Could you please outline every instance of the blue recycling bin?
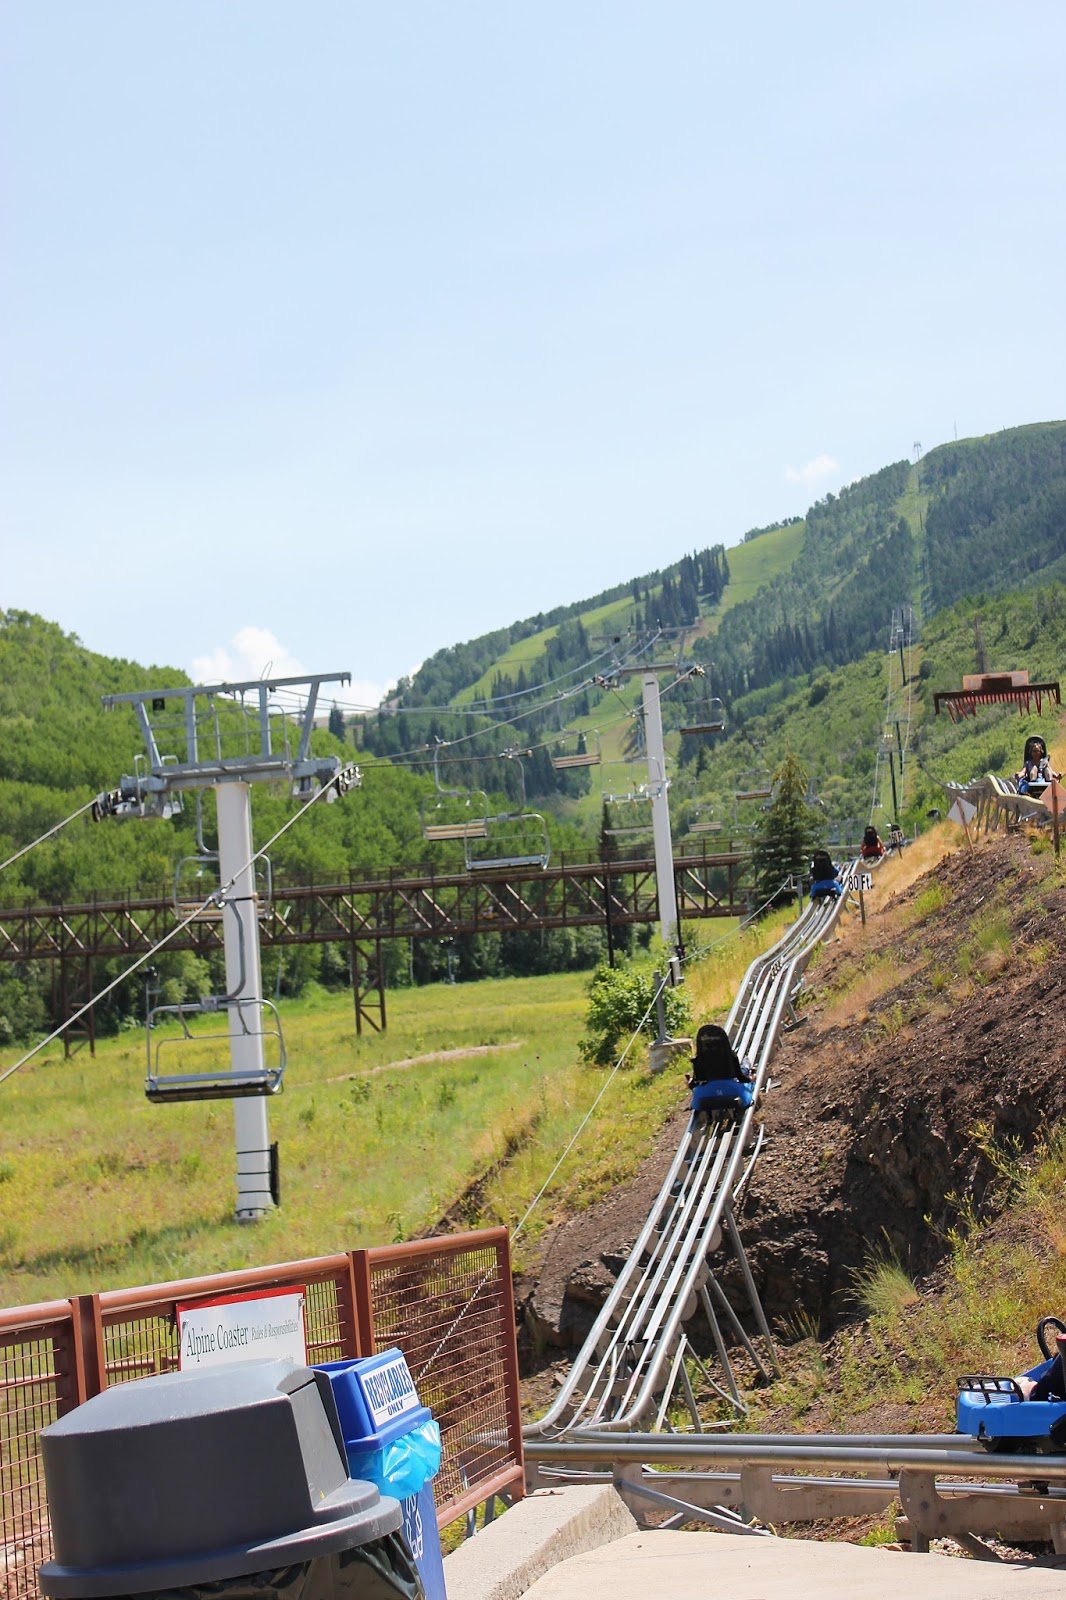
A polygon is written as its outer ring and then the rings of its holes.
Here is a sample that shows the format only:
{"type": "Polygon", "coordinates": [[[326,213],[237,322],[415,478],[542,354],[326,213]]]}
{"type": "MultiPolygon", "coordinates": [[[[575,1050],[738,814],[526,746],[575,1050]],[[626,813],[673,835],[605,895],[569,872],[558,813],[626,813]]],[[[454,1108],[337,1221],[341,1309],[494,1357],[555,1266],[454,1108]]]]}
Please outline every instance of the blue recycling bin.
{"type": "Polygon", "coordinates": [[[372,1357],[316,1364],[318,1369],[328,1375],[336,1402],[351,1478],[366,1480],[401,1502],[403,1529],[415,1559],[428,1600],[446,1600],[443,1565],[432,1484],[440,1463],[440,1433],[428,1407],[422,1406],[402,1351],[392,1348],[372,1357]]]}

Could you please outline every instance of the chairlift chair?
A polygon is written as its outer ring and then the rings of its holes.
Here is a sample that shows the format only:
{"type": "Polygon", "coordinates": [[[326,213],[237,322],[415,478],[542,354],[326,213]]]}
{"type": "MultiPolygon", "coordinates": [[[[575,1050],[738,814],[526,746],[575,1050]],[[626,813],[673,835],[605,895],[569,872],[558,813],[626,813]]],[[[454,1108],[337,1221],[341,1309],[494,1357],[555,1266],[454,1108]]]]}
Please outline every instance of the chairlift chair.
{"type": "MultiPolygon", "coordinates": [[[[198,921],[221,922],[226,901],[220,896],[219,859],[217,853],[210,851],[180,859],[174,872],[173,903],[176,916],[183,921],[194,916],[198,921]]],[[[272,908],[272,868],[268,858],[262,857],[255,864],[257,917],[261,920],[269,916],[272,908]]]]}
{"type": "Polygon", "coordinates": [[[773,787],[772,776],[768,769],[752,769],[738,774],[737,787],[734,793],[734,801],[741,802],[765,800],[772,798],[773,787]]]}
{"type": "Polygon", "coordinates": [[[551,764],[554,770],[561,771],[602,765],[602,748],[598,730],[589,730],[589,733],[568,733],[563,736],[565,743],[559,752],[550,756],[551,764]],[[595,744],[590,746],[590,734],[595,744]]]}
{"type": "Polygon", "coordinates": [[[715,818],[712,808],[696,808],[687,830],[690,835],[703,835],[721,832],[723,827],[721,820],[715,818]]]}
{"type": "Polygon", "coordinates": [[[725,724],[723,701],[719,698],[713,697],[697,700],[692,717],[687,723],[683,723],[679,730],[682,736],[715,734],[724,731],[725,724]]]}
{"type": "Polygon", "coordinates": [[[518,750],[508,749],[501,754],[515,763],[519,776],[519,802],[516,809],[486,817],[486,833],[481,839],[469,837],[463,842],[466,868],[470,872],[505,871],[527,868],[543,869],[547,866],[550,854],[547,826],[543,815],[525,810],[526,798],[524,772],[518,750]]]}
{"type": "Polygon", "coordinates": [[[145,1087],[146,1099],[157,1104],[260,1097],[276,1094],[282,1087],[286,1063],[286,1051],[278,1009],[272,1002],[260,997],[239,998],[204,997],[199,1001],[153,1007],[147,1015],[148,1058],[145,1087]],[[253,1071],[236,1070],[231,1067],[195,1072],[163,1072],[160,1062],[163,1049],[187,1045],[211,1045],[232,1040],[229,1028],[223,1033],[193,1034],[187,1020],[190,1016],[221,1013],[238,1017],[240,1033],[245,1036],[277,1040],[278,1060],[275,1066],[253,1071]],[[176,1039],[158,1038],[153,1056],[152,1031],[163,1016],[176,1016],[181,1026],[181,1036],[176,1039]],[[273,1026],[264,1026],[263,1012],[271,1013],[273,1026]],[[245,1012],[258,1009],[258,1016],[250,1019],[245,1012]]]}
{"type": "Polygon", "coordinates": [[[445,742],[439,740],[434,750],[433,771],[435,791],[422,800],[420,808],[421,830],[426,841],[464,841],[468,839],[484,839],[487,834],[487,821],[490,808],[488,798],[484,792],[460,788],[450,788],[442,782],[440,771],[440,751],[447,747],[445,742]]]}
{"type": "Polygon", "coordinates": [[[539,813],[523,812],[513,814],[502,814],[487,818],[485,832],[479,836],[467,835],[464,841],[466,869],[471,872],[504,871],[523,868],[543,869],[548,865],[550,850],[546,822],[539,813]]]}
{"type": "Polygon", "coordinates": [[[489,805],[487,794],[477,791],[438,793],[424,797],[421,805],[421,826],[423,837],[428,841],[462,841],[468,839],[483,839],[487,837],[489,805]]]}

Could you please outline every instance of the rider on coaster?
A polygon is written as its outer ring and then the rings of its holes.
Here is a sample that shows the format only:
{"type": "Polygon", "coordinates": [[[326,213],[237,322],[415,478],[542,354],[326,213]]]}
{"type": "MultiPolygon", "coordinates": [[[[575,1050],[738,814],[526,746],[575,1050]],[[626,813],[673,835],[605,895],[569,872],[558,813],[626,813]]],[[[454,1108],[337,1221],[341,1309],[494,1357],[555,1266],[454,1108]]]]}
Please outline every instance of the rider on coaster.
{"type": "Polygon", "coordinates": [[[860,850],[860,854],[863,860],[879,860],[885,855],[885,845],[874,825],[870,824],[865,829],[860,850]]]}
{"type": "Polygon", "coordinates": [[[749,1064],[739,1059],[724,1028],[716,1024],[700,1026],[696,1036],[696,1051],[691,1063],[692,1070],[686,1081],[692,1092],[691,1109],[695,1112],[719,1106],[725,1102],[744,1107],[750,1106],[753,1098],[751,1084],[753,1076],[749,1064]]]}
{"type": "Polygon", "coordinates": [[[1015,776],[1021,793],[1031,792],[1038,796],[1053,779],[1059,778],[1063,775],[1052,771],[1044,740],[1039,736],[1032,736],[1026,740],[1022,768],[1015,776]]]}
{"type": "Polygon", "coordinates": [[[843,886],[840,881],[838,869],[825,849],[819,849],[814,852],[810,869],[810,898],[814,900],[830,896],[839,897],[843,892],[843,886]]]}

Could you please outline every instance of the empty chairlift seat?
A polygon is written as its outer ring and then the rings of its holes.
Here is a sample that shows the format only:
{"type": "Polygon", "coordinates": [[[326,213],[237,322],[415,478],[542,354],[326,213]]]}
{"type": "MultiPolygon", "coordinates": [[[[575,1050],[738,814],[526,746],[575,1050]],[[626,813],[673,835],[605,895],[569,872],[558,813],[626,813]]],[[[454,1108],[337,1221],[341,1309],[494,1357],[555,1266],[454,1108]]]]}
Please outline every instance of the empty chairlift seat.
{"type": "Polygon", "coordinates": [[[197,1002],[154,1007],[147,1017],[148,1062],[145,1086],[146,1097],[154,1104],[261,1097],[278,1093],[282,1088],[286,1063],[286,1052],[279,1014],[273,1003],[259,997],[235,1000],[224,997],[205,997],[197,1002]],[[268,1041],[277,1058],[273,1065],[243,1069],[217,1064],[214,1058],[224,1050],[228,1055],[234,1036],[268,1041]],[[221,1015],[237,1017],[237,1029],[194,1034],[188,1022],[197,1015],[221,1015]],[[167,1037],[161,1030],[169,1019],[178,1021],[180,1031],[176,1037],[167,1037]],[[163,1070],[164,1059],[170,1064],[180,1049],[184,1070],[163,1070]]]}
{"type": "Polygon", "coordinates": [[[599,734],[595,729],[587,733],[572,733],[564,735],[558,746],[552,750],[550,757],[552,768],[557,771],[564,771],[602,765],[602,752],[599,734]]]}

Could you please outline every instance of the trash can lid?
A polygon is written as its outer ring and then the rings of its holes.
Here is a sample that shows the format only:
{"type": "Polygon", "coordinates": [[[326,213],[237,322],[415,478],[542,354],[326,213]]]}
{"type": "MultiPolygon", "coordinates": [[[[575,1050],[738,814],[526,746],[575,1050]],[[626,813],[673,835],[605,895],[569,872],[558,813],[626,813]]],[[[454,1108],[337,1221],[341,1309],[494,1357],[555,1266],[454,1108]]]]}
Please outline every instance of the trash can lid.
{"type": "Polygon", "coordinates": [[[328,1377],[285,1360],[251,1360],[208,1370],[172,1373],[115,1385],[41,1431],[41,1445],[55,1556],[40,1568],[40,1589],[60,1600],[171,1589],[261,1571],[364,1544],[399,1527],[400,1505],[367,1482],[349,1478],[342,1436],[328,1377]]]}

